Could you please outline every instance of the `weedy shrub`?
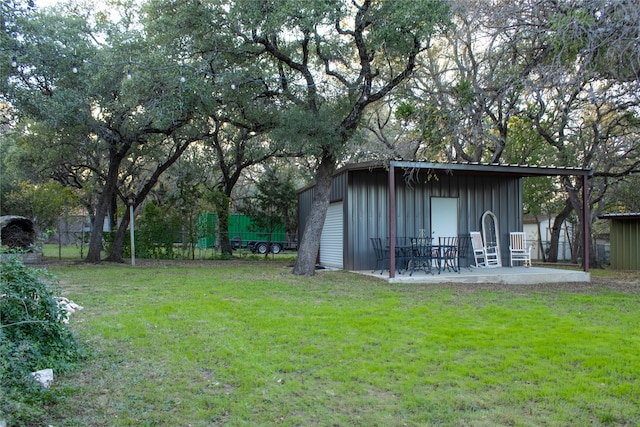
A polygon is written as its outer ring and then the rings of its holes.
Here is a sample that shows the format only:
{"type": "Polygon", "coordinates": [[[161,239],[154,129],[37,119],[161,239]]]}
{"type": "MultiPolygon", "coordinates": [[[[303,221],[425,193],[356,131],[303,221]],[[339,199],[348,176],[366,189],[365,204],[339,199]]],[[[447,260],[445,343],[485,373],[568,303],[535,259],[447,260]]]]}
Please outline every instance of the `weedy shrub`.
{"type": "Polygon", "coordinates": [[[32,377],[31,372],[51,367],[55,372],[65,371],[81,358],[83,353],[74,336],[63,322],[65,311],[58,307],[54,295],[59,286],[55,278],[45,270],[26,267],[16,254],[2,252],[0,264],[0,421],[4,420],[10,425],[18,425],[27,422],[42,411],[41,407],[47,401],[55,397],[53,392],[43,389],[32,377]]]}

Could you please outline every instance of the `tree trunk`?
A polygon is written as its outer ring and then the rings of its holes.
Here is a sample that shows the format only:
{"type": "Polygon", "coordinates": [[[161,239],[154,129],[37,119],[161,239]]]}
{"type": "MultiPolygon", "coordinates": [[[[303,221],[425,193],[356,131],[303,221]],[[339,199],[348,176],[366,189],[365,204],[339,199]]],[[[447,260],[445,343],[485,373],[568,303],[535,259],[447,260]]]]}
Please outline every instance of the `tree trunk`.
{"type": "Polygon", "coordinates": [[[229,235],[229,221],[231,197],[230,196],[234,185],[237,180],[227,179],[225,183],[221,183],[217,188],[213,190],[212,199],[215,211],[218,217],[218,241],[221,250],[221,254],[231,256],[233,248],[232,248],[229,235]]]}
{"type": "MultiPolygon", "coordinates": [[[[593,266],[597,266],[594,240],[589,236],[582,237],[584,226],[584,220],[592,222],[591,217],[584,218],[582,201],[580,197],[580,192],[583,191],[583,185],[579,184],[574,187],[565,184],[569,195],[569,201],[572,205],[577,217],[577,223],[575,228],[574,226],[574,236],[577,237],[572,256],[572,262],[579,262],[579,257],[583,257],[583,243],[589,245],[589,265],[593,266]]],[[[582,259],[583,265],[587,260],[582,259]]]]}
{"type": "Polygon", "coordinates": [[[105,210],[103,204],[99,203],[96,209],[96,213],[91,226],[91,232],[87,256],[84,261],[91,263],[98,263],[101,261],[100,254],[101,256],[102,246],[103,230],[105,215],[105,210]]]}
{"type": "Polygon", "coordinates": [[[562,225],[569,215],[573,210],[573,207],[570,200],[566,199],[565,206],[561,212],[555,217],[553,225],[551,231],[551,238],[549,250],[548,261],[551,262],[558,262],[558,252],[559,240],[562,229],[562,225]]]}
{"type": "Polygon", "coordinates": [[[112,207],[112,202],[117,186],[119,168],[122,160],[131,146],[131,142],[121,144],[120,150],[117,150],[114,143],[109,151],[109,166],[102,193],[100,195],[96,209],[94,222],[92,228],[87,257],[85,261],[92,263],[99,263],[102,249],[103,233],[104,222],[107,211],[112,207]]]}
{"type": "Polygon", "coordinates": [[[101,260],[101,252],[103,248],[103,232],[105,217],[111,203],[111,196],[114,190],[114,186],[106,184],[104,188],[104,192],[100,197],[95,212],[95,216],[91,228],[91,233],[87,256],[85,261],[91,263],[99,263],[101,260]]]}
{"type": "Polygon", "coordinates": [[[538,244],[539,246],[542,259],[542,261],[544,264],[547,260],[546,256],[545,251],[540,224],[540,221],[537,216],[538,215],[534,215],[535,221],[536,219],[536,224],[538,232],[538,244]]]}
{"type": "Polygon", "coordinates": [[[319,165],[316,174],[316,184],[314,198],[310,211],[305,223],[305,228],[298,249],[298,255],[292,271],[293,275],[299,275],[310,276],[315,274],[315,266],[319,251],[321,234],[328,209],[330,200],[332,177],[336,167],[335,159],[330,155],[325,155],[319,165]]]}
{"type": "Polygon", "coordinates": [[[110,250],[110,254],[108,256],[105,260],[110,262],[114,262],[123,263],[122,250],[126,233],[127,228],[130,222],[130,213],[128,207],[123,214],[123,215],[113,240],[110,250]]]}

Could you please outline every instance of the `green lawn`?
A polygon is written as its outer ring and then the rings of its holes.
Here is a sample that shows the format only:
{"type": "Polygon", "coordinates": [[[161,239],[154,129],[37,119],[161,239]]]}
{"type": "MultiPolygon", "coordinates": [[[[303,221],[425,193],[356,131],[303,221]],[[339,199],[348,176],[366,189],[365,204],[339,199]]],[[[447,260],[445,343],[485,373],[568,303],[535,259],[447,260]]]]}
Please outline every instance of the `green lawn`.
{"type": "Polygon", "coordinates": [[[626,278],[636,284],[623,292],[590,285],[584,289],[521,286],[512,288],[481,285],[398,285],[344,272],[322,272],[311,278],[292,277],[286,263],[270,260],[196,263],[131,267],[127,265],[79,265],[48,267],[61,279],[66,295],[85,308],[73,316],[71,325],[92,355],[85,365],[57,379],[55,389],[63,397],[49,408],[50,418],[42,422],[56,426],[426,426],[527,426],[640,425],[640,275],[626,278]]]}

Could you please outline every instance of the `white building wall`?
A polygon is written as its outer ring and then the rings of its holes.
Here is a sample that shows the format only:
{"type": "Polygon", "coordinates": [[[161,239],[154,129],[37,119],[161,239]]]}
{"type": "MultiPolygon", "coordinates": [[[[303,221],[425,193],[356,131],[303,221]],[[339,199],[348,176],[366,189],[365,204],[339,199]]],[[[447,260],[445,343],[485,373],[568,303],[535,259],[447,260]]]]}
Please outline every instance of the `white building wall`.
{"type": "MultiPolygon", "coordinates": [[[[543,259],[542,254],[543,248],[540,247],[538,236],[538,230],[540,230],[542,237],[542,241],[546,248],[551,240],[551,232],[555,218],[555,217],[546,218],[546,217],[539,222],[539,229],[537,224],[533,223],[524,223],[524,231],[526,235],[527,243],[532,246],[532,257],[535,259],[543,259]]],[[[558,260],[571,260],[571,243],[572,233],[571,226],[565,222],[563,225],[559,241],[558,256],[558,260]]]]}

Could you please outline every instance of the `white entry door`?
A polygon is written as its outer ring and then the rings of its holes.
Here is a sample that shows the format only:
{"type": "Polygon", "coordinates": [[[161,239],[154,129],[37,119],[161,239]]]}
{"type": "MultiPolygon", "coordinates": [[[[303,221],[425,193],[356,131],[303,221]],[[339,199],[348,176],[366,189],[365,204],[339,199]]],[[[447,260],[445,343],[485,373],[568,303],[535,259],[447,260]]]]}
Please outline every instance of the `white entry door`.
{"type": "Polygon", "coordinates": [[[431,230],[434,244],[438,244],[438,237],[453,237],[458,236],[458,198],[432,197],[431,200],[431,230]]]}

